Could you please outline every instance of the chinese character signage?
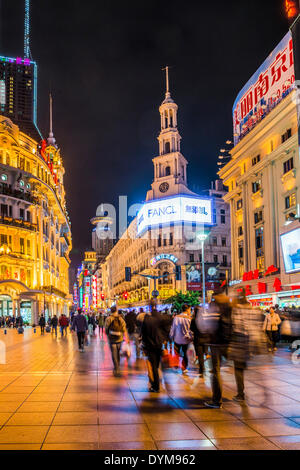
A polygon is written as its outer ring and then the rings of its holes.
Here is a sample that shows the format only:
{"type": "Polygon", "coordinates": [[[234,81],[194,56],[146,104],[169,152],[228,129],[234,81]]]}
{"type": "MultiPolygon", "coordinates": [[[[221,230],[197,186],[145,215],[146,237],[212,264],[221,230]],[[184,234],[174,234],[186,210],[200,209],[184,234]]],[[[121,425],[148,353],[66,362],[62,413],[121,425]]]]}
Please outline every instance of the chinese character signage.
{"type": "Polygon", "coordinates": [[[171,254],[161,254],[152,258],[150,261],[151,266],[155,266],[156,265],[158,261],[163,260],[168,260],[174,263],[174,264],[177,262],[178,258],[171,254]]]}
{"type": "Polygon", "coordinates": [[[281,101],[294,87],[295,78],[293,48],[293,43],[291,34],[289,31],[279,44],[268,57],[247,83],[237,96],[233,108],[233,114],[234,144],[236,145],[242,137],[243,137],[281,101]]]}
{"type": "Polygon", "coordinates": [[[145,203],[140,210],[137,216],[137,231],[138,235],[150,228],[156,227],[160,225],[169,225],[172,223],[192,223],[208,225],[212,225],[212,198],[205,198],[184,196],[180,196],[165,198],[145,203]]]}

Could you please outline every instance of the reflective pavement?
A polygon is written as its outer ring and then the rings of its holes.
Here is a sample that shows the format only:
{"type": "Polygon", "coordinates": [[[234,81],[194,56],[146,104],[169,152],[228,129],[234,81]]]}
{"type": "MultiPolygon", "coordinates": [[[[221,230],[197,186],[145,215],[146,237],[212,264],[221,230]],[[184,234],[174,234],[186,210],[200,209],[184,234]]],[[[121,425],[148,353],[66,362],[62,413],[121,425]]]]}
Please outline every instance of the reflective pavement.
{"type": "Polygon", "coordinates": [[[112,366],[109,349],[105,340],[94,337],[84,353],[77,352],[77,337],[69,333],[66,338],[56,338],[50,334],[40,335],[39,330],[26,329],[24,335],[19,335],[11,329],[6,336],[1,328],[0,338],[6,345],[6,364],[0,364],[0,449],[85,449],[89,450],[100,449],[187,449],[191,450],[242,449],[268,450],[279,449],[300,449],[300,365],[293,364],[287,348],[281,348],[274,357],[270,355],[251,364],[246,372],[246,388],[247,404],[242,406],[231,400],[236,393],[235,382],[231,366],[226,364],[222,369],[224,406],[220,410],[204,408],[203,401],[211,397],[209,371],[209,365],[204,379],[197,379],[196,369],[192,368],[186,377],[171,369],[163,373],[163,386],[160,394],[149,393],[144,359],[122,359],[123,377],[117,378],[112,377],[112,366]]]}

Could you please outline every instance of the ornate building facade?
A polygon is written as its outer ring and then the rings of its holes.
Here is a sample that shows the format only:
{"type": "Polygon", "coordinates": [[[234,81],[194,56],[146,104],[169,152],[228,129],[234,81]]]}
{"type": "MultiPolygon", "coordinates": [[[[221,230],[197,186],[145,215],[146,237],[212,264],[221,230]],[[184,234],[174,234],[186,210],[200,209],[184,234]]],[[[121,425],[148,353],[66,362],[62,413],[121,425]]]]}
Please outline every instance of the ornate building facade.
{"type": "Polygon", "coordinates": [[[42,141],[41,145],[24,133],[8,118],[0,116],[0,315],[22,315],[24,320],[31,324],[37,321],[38,315],[44,312],[46,317],[53,314],[68,313],[68,307],[72,304],[69,292],[69,253],[72,247],[70,223],[67,212],[63,178],[65,172],[60,151],[57,146],[51,129],[47,140],[42,141]]]}
{"type": "Polygon", "coordinates": [[[177,125],[177,115],[178,107],[171,97],[167,75],[167,84],[165,98],[159,109],[160,114],[161,128],[158,138],[159,146],[159,155],[153,158],[154,178],[143,208],[130,224],[119,240],[111,250],[102,266],[102,284],[107,306],[115,302],[122,306],[146,306],[155,290],[159,291],[158,301],[161,302],[179,291],[185,292],[189,290],[202,291],[201,272],[202,268],[201,245],[197,235],[205,229],[209,230],[209,234],[205,242],[204,258],[206,272],[207,290],[213,290],[226,276],[226,270],[230,270],[230,229],[229,206],[221,199],[225,192],[222,184],[211,190],[209,196],[202,198],[188,189],[187,174],[187,161],[180,149],[181,138],[177,125]],[[206,209],[200,206],[211,203],[212,221],[206,227],[204,222],[199,226],[200,213],[206,213],[206,209]],[[154,227],[149,226],[146,220],[150,213],[155,217],[163,212],[167,215],[154,227]],[[125,280],[125,267],[130,267],[133,274],[130,282],[125,280]],[[157,281],[147,278],[147,274],[160,276],[157,281]],[[175,272],[180,265],[181,276],[176,277],[175,272]],[[181,210],[181,218],[171,221],[181,210]],[[185,215],[190,222],[185,224],[185,215]]]}

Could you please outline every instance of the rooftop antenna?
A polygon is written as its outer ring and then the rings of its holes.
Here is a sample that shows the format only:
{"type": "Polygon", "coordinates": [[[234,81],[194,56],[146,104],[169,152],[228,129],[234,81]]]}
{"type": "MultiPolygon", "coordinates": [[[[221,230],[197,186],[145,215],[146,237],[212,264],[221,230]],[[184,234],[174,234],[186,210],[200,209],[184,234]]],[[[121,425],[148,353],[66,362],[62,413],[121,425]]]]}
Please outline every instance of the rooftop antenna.
{"type": "Polygon", "coordinates": [[[53,130],[53,109],[52,111],[53,104],[52,95],[50,90],[49,97],[49,108],[50,112],[49,119],[50,123],[49,136],[47,140],[49,145],[57,146],[56,145],[56,141],[54,137],[53,130]]]}
{"type": "Polygon", "coordinates": [[[25,0],[25,12],[24,31],[24,58],[29,58],[29,60],[31,55],[30,52],[30,0],[25,0]]]}

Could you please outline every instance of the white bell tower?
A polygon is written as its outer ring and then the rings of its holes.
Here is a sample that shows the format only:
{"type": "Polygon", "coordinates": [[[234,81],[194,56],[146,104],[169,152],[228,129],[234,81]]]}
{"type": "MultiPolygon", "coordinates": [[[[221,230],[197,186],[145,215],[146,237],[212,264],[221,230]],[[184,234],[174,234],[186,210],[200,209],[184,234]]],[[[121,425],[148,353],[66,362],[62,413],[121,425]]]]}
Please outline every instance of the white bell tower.
{"type": "Polygon", "coordinates": [[[151,188],[147,193],[147,200],[157,199],[178,194],[195,194],[187,188],[187,161],[180,151],[180,145],[181,137],[177,128],[177,115],[178,107],[171,97],[169,89],[169,66],[162,70],[166,70],[166,89],[165,98],[159,109],[161,120],[161,130],[158,137],[159,145],[159,156],[153,157],[154,171],[154,179],[151,188]]]}

